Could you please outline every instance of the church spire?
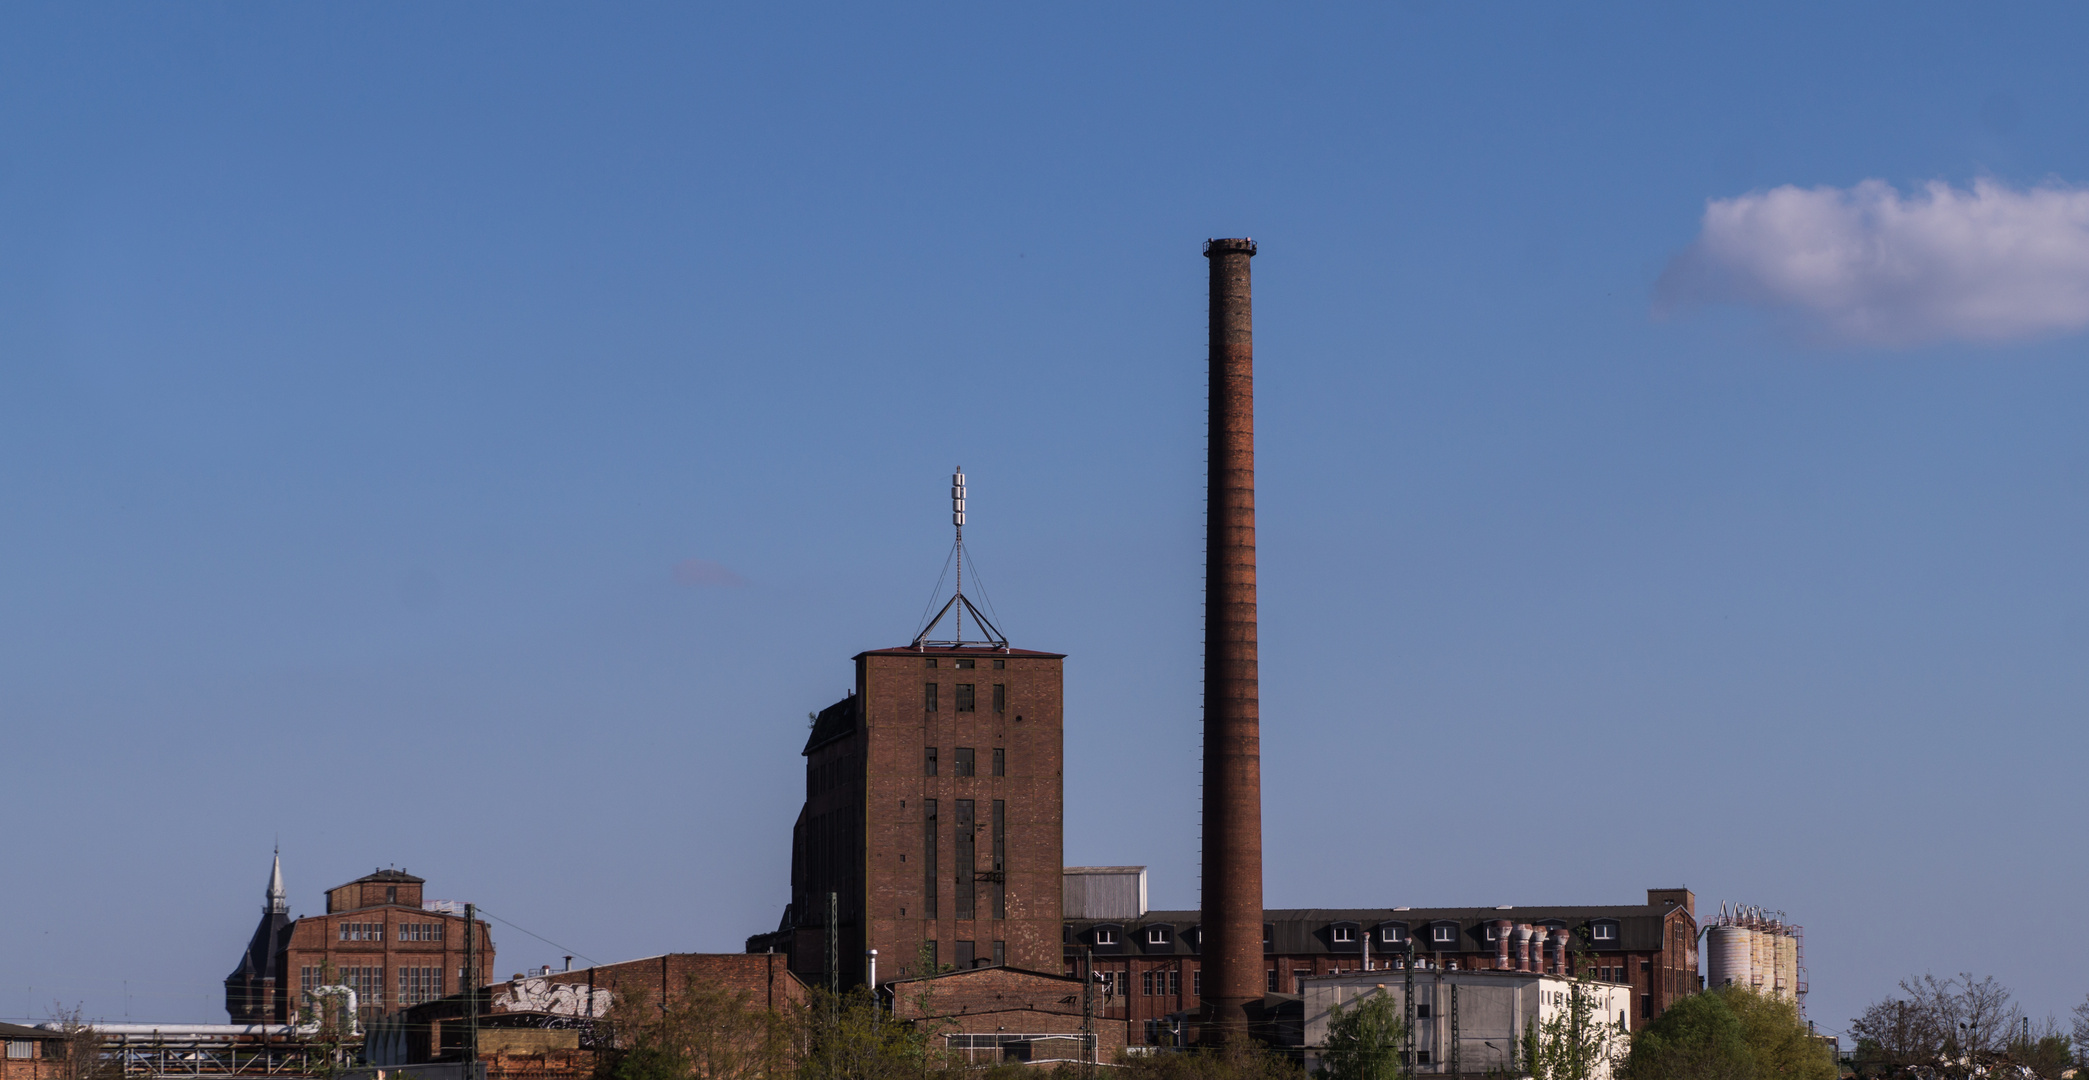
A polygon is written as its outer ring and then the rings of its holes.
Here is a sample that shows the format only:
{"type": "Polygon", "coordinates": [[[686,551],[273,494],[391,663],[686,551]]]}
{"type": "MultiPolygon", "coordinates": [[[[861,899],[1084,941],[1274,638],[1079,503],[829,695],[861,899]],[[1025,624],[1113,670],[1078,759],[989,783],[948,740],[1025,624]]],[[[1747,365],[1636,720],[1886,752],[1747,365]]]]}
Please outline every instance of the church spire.
{"type": "Polygon", "coordinates": [[[267,913],[288,913],[287,898],[283,883],[280,864],[280,853],[279,847],[275,853],[267,895],[267,913]]]}

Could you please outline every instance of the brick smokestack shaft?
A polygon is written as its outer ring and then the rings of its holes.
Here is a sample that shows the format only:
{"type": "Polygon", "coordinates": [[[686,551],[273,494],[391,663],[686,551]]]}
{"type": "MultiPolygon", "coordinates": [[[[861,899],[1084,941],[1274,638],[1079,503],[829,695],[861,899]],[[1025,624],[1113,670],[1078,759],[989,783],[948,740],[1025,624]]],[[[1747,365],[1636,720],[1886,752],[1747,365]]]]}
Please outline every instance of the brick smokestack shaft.
{"type": "Polygon", "coordinates": [[[1251,239],[1217,239],[1209,242],[1209,404],[1204,715],[1202,920],[1203,1018],[1208,1042],[1245,1035],[1251,1010],[1264,995],[1257,607],[1250,261],[1257,248],[1251,239]]]}

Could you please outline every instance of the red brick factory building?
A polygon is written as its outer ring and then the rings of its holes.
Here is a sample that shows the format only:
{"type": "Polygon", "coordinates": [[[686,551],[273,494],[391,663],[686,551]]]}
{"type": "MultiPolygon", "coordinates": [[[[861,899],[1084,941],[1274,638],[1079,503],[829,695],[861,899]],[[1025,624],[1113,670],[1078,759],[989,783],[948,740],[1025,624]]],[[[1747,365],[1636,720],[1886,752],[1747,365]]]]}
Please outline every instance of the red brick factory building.
{"type": "MultiPolygon", "coordinates": [[[[328,891],[325,915],[291,919],[278,856],[272,867],[262,918],[234,972],[225,979],[226,1007],[232,1021],[246,1023],[291,1023],[301,1007],[304,994],[329,983],[356,991],[359,1013],[369,1019],[397,1007],[440,998],[465,987],[466,922],[459,904],[423,901],[424,880],[399,869],[382,869],[328,891]]],[[[494,947],[485,921],[477,922],[474,947],[481,984],[494,968],[494,947]]]]}

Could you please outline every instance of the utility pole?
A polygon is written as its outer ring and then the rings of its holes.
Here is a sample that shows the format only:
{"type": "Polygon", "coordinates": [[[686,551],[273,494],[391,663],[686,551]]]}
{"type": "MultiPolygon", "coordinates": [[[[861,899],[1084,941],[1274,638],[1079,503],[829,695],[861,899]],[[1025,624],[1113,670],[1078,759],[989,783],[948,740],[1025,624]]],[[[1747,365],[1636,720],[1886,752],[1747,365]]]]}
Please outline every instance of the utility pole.
{"type": "Polygon", "coordinates": [[[1416,1010],[1414,1000],[1414,978],[1415,954],[1411,931],[1407,936],[1404,964],[1404,1038],[1406,1046],[1403,1056],[1403,1075],[1412,1076],[1414,1071],[1416,1042],[1415,1033],[1416,1010]]]}
{"type": "Polygon", "coordinates": [[[1454,981],[1450,984],[1449,995],[1450,1021],[1450,1072],[1454,1078],[1462,1078],[1462,1063],[1458,983],[1454,981]]]}
{"type": "Polygon", "coordinates": [[[828,897],[826,925],[828,982],[830,994],[838,995],[840,978],[839,966],[838,919],[838,893],[830,891],[828,897]]]}
{"type": "Polygon", "coordinates": [[[1084,947],[1082,957],[1082,1008],[1083,1080],[1092,1080],[1094,1071],[1094,977],[1092,948],[1084,947]]]}
{"type": "Polygon", "coordinates": [[[466,1080],[478,1080],[479,975],[478,970],[476,932],[477,922],[475,905],[467,903],[465,907],[466,924],[465,931],[465,990],[466,1038],[463,1050],[466,1080]]]}

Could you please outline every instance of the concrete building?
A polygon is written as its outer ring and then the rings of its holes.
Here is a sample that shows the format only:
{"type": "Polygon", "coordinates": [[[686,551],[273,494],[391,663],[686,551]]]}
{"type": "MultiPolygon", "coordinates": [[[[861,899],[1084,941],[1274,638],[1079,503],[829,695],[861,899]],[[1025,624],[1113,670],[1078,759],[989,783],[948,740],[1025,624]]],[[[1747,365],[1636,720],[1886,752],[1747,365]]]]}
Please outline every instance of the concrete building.
{"type": "MultiPolygon", "coordinates": [[[[1635,1030],[1699,987],[1694,896],[1686,889],[1651,889],[1645,905],[1470,908],[1273,909],[1264,912],[1263,970],[1265,995],[1295,996],[1310,978],[1361,971],[1402,971],[1412,945],[1415,966],[1426,971],[1502,970],[1544,974],[1580,973],[1631,988],[1627,1024],[1635,1030]]],[[[1095,974],[1110,988],[1109,1017],[1124,1026],[1128,1044],[1166,1043],[1170,1023],[1199,1009],[1202,990],[1201,928],[1197,911],[1148,911],[1132,919],[1067,919],[1062,972],[1076,973],[1085,956],[1092,956],[1095,974]]],[[[1266,997],[1258,1025],[1272,1025],[1278,997],[1266,997]]],[[[1271,1028],[1257,1032],[1270,1039],[1281,1035],[1271,1028]]]]}
{"type": "MultiPolygon", "coordinates": [[[[1512,1076],[1529,1072],[1520,1059],[1519,1044],[1525,1033],[1569,1012],[1578,993],[1586,1001],[1584,1019],[1600,1029],[1595,1038],[1607,1042],[1613,1052],[1628,1046],[1627,1018],[1632,1006],[1632,987],[1618,983],[1578,981],[1562,976],[1528,972],[1437,969],[1413,973],[1411,1013],[1406,972],[1373,971],[1307,977],[1301,986],[1307,1071],[1316,1069],[1335,1007],[1353,1008],[1375,995],[1391,998],[1413,1024],[1413,1072],[1422,1075],[1453,1077],[1512,1076]]],[[[1611,1072],[1607,1059],[1593,1075],[1594,1080],[1608,1080],[1611,1072]]]]}
{"type": "MultiPolygon", "coordinates": [[[[399,869],[382,869],[328,891],[326,914],[291,920],[278,856],[272,868],[262,918],[234,972],[225,980],[227,1012],[236,1023],[294,1023],[306,994],[325,985],[345,985],[356,993],[359,1014],[367,1020],[399,1006],[439,998],[465,985],[466,923],[460,904],[423,900],[424,880],[399,869]]],[[[494,945],[484,920],[475,923],[473,948],[481,984],[495,967],[494,945]]]]}

